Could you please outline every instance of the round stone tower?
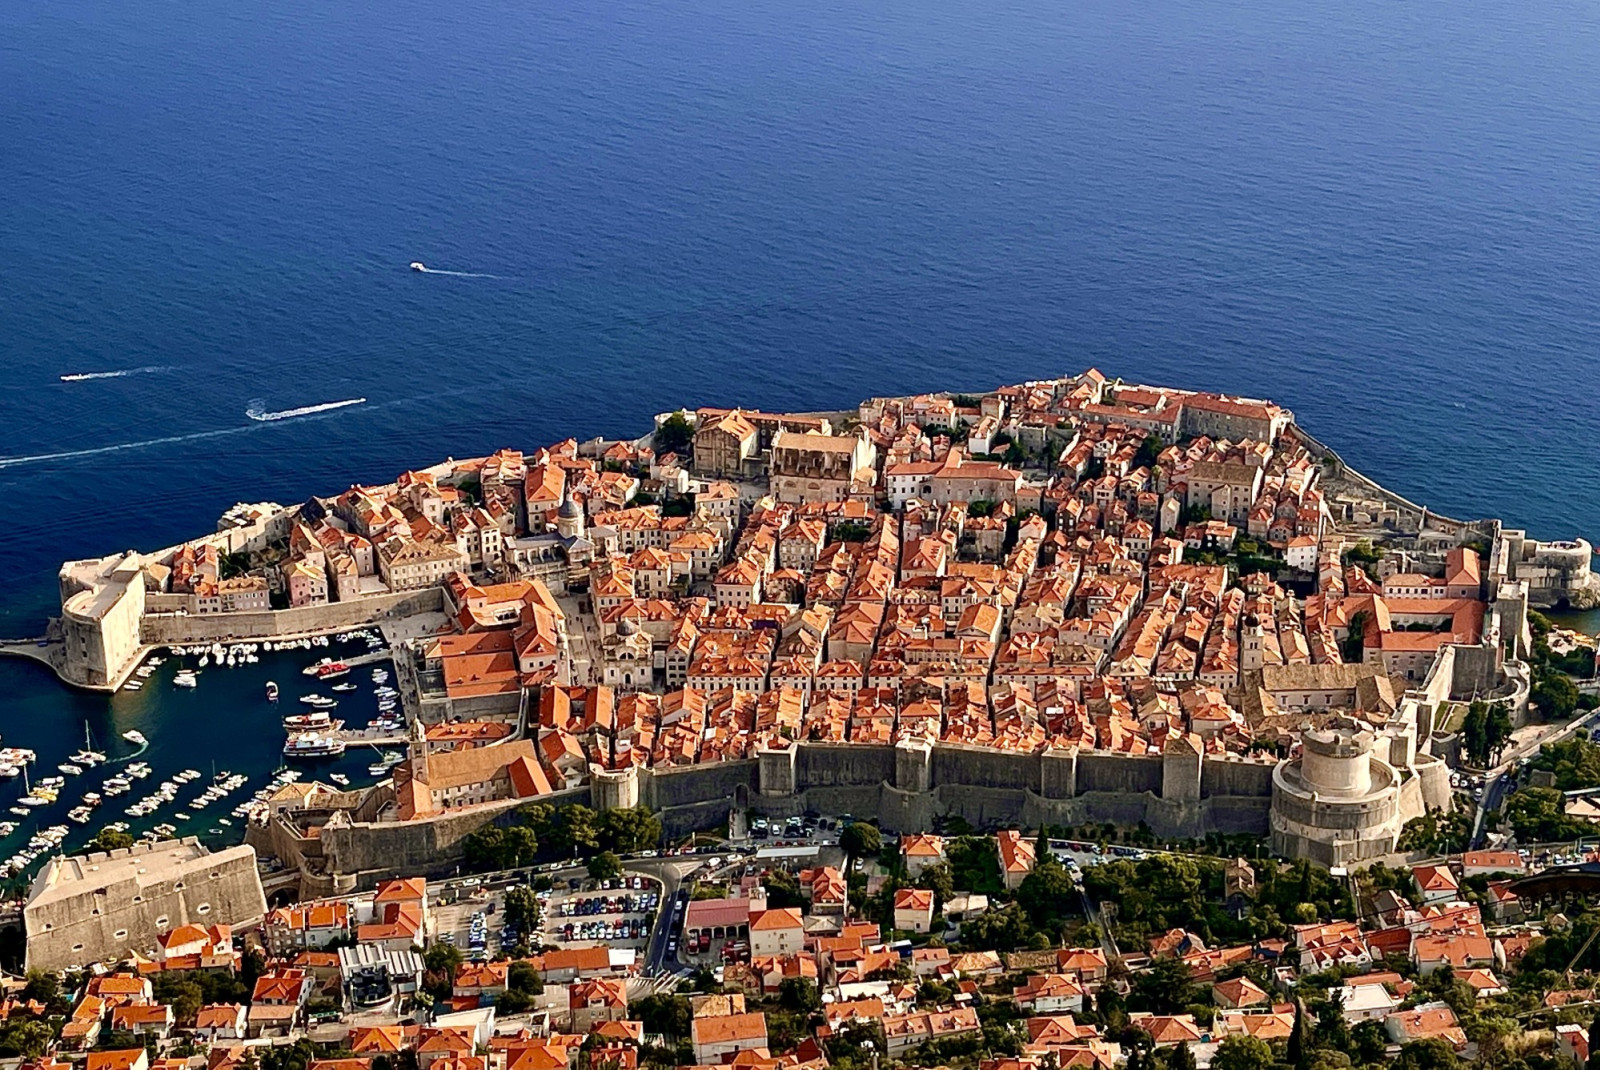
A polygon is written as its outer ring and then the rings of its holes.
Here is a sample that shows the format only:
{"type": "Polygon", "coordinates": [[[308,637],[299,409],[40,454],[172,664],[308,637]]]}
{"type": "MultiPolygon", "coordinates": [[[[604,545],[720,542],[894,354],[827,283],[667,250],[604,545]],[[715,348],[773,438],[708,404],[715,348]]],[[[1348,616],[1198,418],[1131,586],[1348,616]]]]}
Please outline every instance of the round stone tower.
{"type": "Polygon", "coordinates": [[[1403,821],[1401,773],[1374,752],[1377,735],[1371,726],[1349,717],[1340,717],[1327,727],[1302,733],[1300,755],[1280,763],[1273,776],[1270,824],[1274,851],[1291,858],[1304,857],[1327,866],[1347,866],[1394,852],[1403,821]]]}
{"type": "Polygon", "coordinates": [[[1376,733],[1357,722],[1340,722],[1329,729],[1307,731],[1302,736],[1301,777],[1307,787],[1324,796],[1346,798],[1368,794],[1372,788],[1371,756],[1376,733]]]}

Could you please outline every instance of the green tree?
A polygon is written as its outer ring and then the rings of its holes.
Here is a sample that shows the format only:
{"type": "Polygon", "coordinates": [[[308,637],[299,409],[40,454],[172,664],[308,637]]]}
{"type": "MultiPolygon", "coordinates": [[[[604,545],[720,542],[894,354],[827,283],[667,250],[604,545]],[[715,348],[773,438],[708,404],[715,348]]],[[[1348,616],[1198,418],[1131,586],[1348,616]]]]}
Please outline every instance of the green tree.
{"type": "Polygon", "coordinates": [[[505,896],[505,922],[524,932],[528,932],[537,927],[540,917],[540,906],[536,893],[528,885],[517,885],[508,889],[505,896]]]}
{"type": "Polygon", "coordinates": [[[1496,702],[1489,707],[1486,724],[1487,745],[1493,759],[1498,760],[1512,736],[1513,728],[1509,706],[1503,702],[1496,702]]]}
{"type": "Polygon", "coordinates": [[[1165,1061],[1166,1070],[1196,1070],[1196,1062],[1193,1054],[1186,1042],[1180,1042],[1166,1054],[1165,1061]]]}
{"type": "Polygon", "coordinates": [[[952,873],[954,890],[989,895],[997,895],[1004,891],[1000,873],[995,841],[991,838],[979,836],[961,836],[947,845],[947,857],[952,873]]]}
{"type": "Polygon", "coordinates": [[[1316,1021],[1314,1034],[1316,1046],[1320,1049],[1329,1049],[1339,1051],[1348,1051],[1352,1045],[1352,1039],[1348,1025],[1344,1017],[1341,999],[1329,999],[1318,1004],[1316,1011],[1316,1021]]]}
{"type": "Polygon", "coordinates": [[[1163,956],[1153,961],[1149,968],[1134,976],[1132,999],[1138,1008],[1158,1014],[1178,1013],[1197,1001],[1196,988],[1193,982],[1190,967],[1180,959],[1172,956],[1163,956]]]}
{"type": "Polygon", "coordinates": [[[1579,695],[1576,685],[1564,674],[1550,670],[1540,669],[1535,671],[1533,683],[1530,692],[1530,699],[1545,720],[1569,720],[1576,709],[1579,695]]]}
{"type": "Polygon", "coordinates": [[[1585,1070],[1600,1070],[1600,1013],[1592,1019],[1588,1032],[1588,1042],[1589,1056],[1587,1060],[1585,1070]]]}
{"type": "Polygon", "coordinates": [[[107,827],[99,831],[88,846],[91,851],[109,851],[131,847],[135,839],[127,832],[107,827]]]}
{"type": "Polygon", "coordinates": [[[822,1003],[816,984],[808,979],[796,977],[783,979],[779,988],[779,1001],[786,1009],[807,1015],[821,1009],[822,1003]]]}
{"type": "Polygon", "coordinates": [[[1287,1041],[1286,1054],[1287,1061],[1297,1070],[1307,1070],[1310,1064],[1312,1051],[1307,1034],[1303,1002],[1297,999],[1295,1005],[1295,1015],[1291,1033],[1287,1041]]]}
{"type": "Polygon", "coordinates": [[[1349,617],[1347,624],[1347,636],[1339,642],[1340,652],[1343,661],[1352,664],[1360,664],[1364,659],[1364,634],[1369,615],[1366,610],[1358,610],[1349,617]]]}
{"type": "Polygon", "coordinates": [[[1485,766],[1488,762],[1490,748],[1487,723],[1487,704],[1480,700],[1475,700],[1470,704],[1461,728],[1463,745],[1468,761],[1475,766],[1485,766]]]}
{"type": "Polygon", "coordinates": [[[599,845],[605,849],[623,853],[632,853],[655,848],[660,842],[663,829],[660,819],[646,806],[606,810],[599,818],[599,845]]]}
{"type": "Polygon", "coordinates": [[[686,414],[680,410],[667,417],[658,425],[653,437],[653,446],[657,454],[677,453],[681,457],[691,444],[694,428],[686,414]]]}
{"type": "Polygon", "coordinates": [[[1352,1031],[1354,1061],[1363,1064],[1374,1064],[1382,1061],[1387,1048],[1388,1038],[1383,1026],[1379,1021],[1367,1020],[1357,1024],[1352,1031]]]}
{"type": "Polygon", "coordinates": [[[787,870],[774,869],[767,872],[762,878],[762,882],[767,891],[767,906],[772,909],[801,908],[807,905],[797,878],[787,870]]]}
{"type": "Polygon", "coordinates": [[[518,959],[509,965],[507,973],[507,988],[535,995],[543,994],[544,989],[542,979],[531,963],[518,959]]]}
{"type": "Polygon", "coordinates": [[[1456,1054],[1447,1040],[1436,1037],[1431,1037],[1421,1040],[1413,1041],[1403,1045],[1393,1065],[1396,1070],[1454,1070],[1457,1064],[1456,1054]]]}
{"type": "Polygon", "coordinates": [[[490,824],[475,830],[463,840],[463,865],[469,870],[479,872],[517,868],[530,865],[537,859],[538,842],[533,830],[525,825],[503,826],[490,824]]]}
{"type": "Polygon", "coordinates": [[[646,1033],[657,1033],[672,1039],[688,1038],[692,1024],[692,1008],[688,998],[680,995],[662,994],[653,994],[630,1002],[630,1016],[642,1022],[646,1033]]]}
{"type": "Polygon", "coordinates": [[[1513,793],[1503,806],[1503,815],[1521,841],[1526,843],[1549,842],[1571,839],[1587,834],[1592,828],[1586,822],[1568,817],[1564,814],[1565,797],[1559,789],[1526,787],[1513,793]]]}
{"type": "Polygon", "coordinates": [[[455,973],[464,960],[462,952],[452,944],[440,941],[430,945],[424,955],[426,977],[424,986],[438,1001],[450,998],[455,973]]]}
{"type": "Polygon", "coordinates": [[[1071,878],[1065,867],[1046,854],[1046,861],[1040,864],[1022,881],[1017,894],[1017,902],[1034,927],[1052,934],[1059,933],[1065,924],[1068,913],[1077,913],[1078,894],[1071,878]]]}
{"type": "Polygon", "coordinates": [[[1270,1046],[1265,1041],[1253,1036],[1243,1035],[1231,1035],[1223,1039],[1218,1046],[1211,1061],[1212,1070],[1269,1070],[1273,1064],[1273,1054],[1270,1046]]]}
{"type": "Polygon", "coordinates": [[[42,1056],[55,1039],[55,1030],[45,1021],[18,1016],[0,1025],[0,1057],[13,1058],[36,1059],[42,1056]]]}
{"type": "Polygon", "coordinates": [[[843,830],[840,837],[840,845],[848,855],[854,858],[873,857],[882,851],[882,838],[878,827],[864,822],[854,822],[843,830]]]}
{"type": "Polygon", "coordinates": [[[587,870],[590,877],[596,880],[608,879],[620,876],[622,871],[621,860],[613,853],[606,851],[593,856],[587,861],[587,870]]]}
{"type": "Polygon", "coordinates": [[[933,891],[936,899],[936,910],[943,910],[943,904],[954,898],[955,892],[952,870],[948,862],[940,862],[926,867],[922,871],[911,883],[915,886],[933,891]]]}
{"type": "Polygon", "coordinates": [[[961,928],[961,946],[977,950],[1014,951],[1028,944],[1032,934],[1026,921],[1015,904],[1009,905],[963,921],[961,928]]]}

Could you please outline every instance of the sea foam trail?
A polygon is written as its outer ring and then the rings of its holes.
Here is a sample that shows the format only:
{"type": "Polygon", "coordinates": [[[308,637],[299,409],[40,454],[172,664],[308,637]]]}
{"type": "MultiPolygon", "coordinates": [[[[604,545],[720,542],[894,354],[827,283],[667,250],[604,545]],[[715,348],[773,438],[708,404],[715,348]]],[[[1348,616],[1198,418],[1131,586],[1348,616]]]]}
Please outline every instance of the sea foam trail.
{"type": "Polygon", "coordinates": [[[162,445],[195,441],[237,434],[252,429],[249,425],[153,439],[100,447],[16,457],[0,457],[0,469],[24,465],[81,458],[127,451],[162,445]]]}
{"type": "Polygon", "coordinates": [[[433,274],[437,275],[467,278],[501,279],[506,277],[488,273],[477,273],[456,271],[423,267],[418,267],[413,269],[419,273],[433,274]]]}
{"type": "Polygon", "coordinates": [[[60,381],[68,383],[106,379],[113,379],[144,374],[151,374],[164,372],[171,369],[164,366],[145,366],[136,368],[98,372],[66,374],[59,376],[60,381]]]}
{"type": "Polygon", "coordinates": [[[363,397],[306,406],[273,412],[264,411],[264,403],[260,399],[252,401],[246,411],[246,416],[255,421],[267,422],[283,420],[306,416],[352,406],[364,404],[368,400],[363,397]]]}

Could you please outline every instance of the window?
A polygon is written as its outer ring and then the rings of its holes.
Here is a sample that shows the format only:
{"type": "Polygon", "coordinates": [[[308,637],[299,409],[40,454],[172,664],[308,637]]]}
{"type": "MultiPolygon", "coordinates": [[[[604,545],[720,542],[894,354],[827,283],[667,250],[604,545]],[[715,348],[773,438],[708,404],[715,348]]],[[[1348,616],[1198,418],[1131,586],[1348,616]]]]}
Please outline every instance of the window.
{"type": "Polygon", "coordinates": [[[156,918],[156,924],[158,928],[165,929],[169,923],[169,918],[165,914],[156,918]]]}
{"type": "Polygon", "coordinates": [[[113,934],[113,939],[117,940],[121,940],[126,938],[128,934],[128,930],[124,929],[118,929],[113,934]]]}
{"type": "Polygon", "coordinates": [[[212,909],[210,903],[203,903],[196,907],[196,914],[203,915],[209,914],[212,909]]]}
{"type": "Polygon", "coordinates": [[[85,945],[81,943],[75,943],[71,949],[73,953],[77,953],[81,952],[85,949],[85,945]]]}

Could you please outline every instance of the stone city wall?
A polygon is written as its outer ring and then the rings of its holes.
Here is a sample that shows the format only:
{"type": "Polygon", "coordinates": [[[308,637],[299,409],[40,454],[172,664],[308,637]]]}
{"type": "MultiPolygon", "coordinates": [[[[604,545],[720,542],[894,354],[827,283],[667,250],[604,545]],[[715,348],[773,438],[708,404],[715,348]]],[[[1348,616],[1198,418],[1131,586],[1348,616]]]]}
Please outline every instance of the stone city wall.
{"type": "Polygon", "coordinates": [[[372,623],[386,619],[396,619],[424,613],[441,612],[443,608],[443,588],[435,587],[422,590],[375,595],[351,601],[281,610],[196,615],[170,613],[146,614],[141,624],[141,641],[147,645],[181,645],[227,641],[271,639],[276,636],[320,634],[372,623]]]}

